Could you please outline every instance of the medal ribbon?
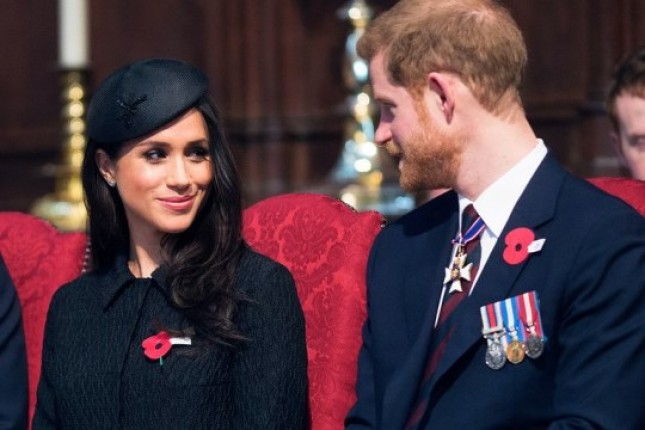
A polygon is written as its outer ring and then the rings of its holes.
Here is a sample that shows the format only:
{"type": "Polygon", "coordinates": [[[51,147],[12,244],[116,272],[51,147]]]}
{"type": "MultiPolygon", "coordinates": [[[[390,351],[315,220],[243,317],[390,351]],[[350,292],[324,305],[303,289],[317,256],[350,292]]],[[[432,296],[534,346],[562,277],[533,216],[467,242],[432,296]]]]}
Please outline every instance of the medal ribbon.
{"type": "Polygon", "coordinates": [[[512,307],[514,319],[514,325],[517,331],[517,337],[520,342],[524,342],[526,339],[525,327],[524,326],[521,317],[519,303],[520,296],[516,296],[508,299],[506,299],[512,303],[512,307]]]}
{"type": "Polygon", "coordinates": [[[507,340],[509,343],[514,340],[519,340],[517,322],[514,311],[511,298],[503,300],[501,307],[504,326],[507,330],[506,334],[507,340]]]}
{"type": "MultiPolygon", "coordinates": [[[[502,310],[502,302],[498,301],[493,304],[495,317],[496,317],[497,325],[495,326],[499,327],[500,331],[505,332],[503,323],[502,310]]],[[[500,337],[500,340],[505,350],[508,345],[508,339],[506,333],[500,337]]]]}
{"type": "Polygon", "coordinates": [[[539,302],[535,291],[531,291],[523,294],[518,298],[518,302],[522,320],[527,329],[532,326],[534,327],[535,333],[538,337],[543,338],[543,333],[538,305],[539,302]]]}
{"type": "Polygon", "coordinates": [[[477,218],[471,225],[462,237],[461,232],[457,233],[456,237],[452,240],[452,244],[457,244],[463,246],[467,244],[479,235],[485,228],[485,224],[481,217],[477,217],[477,218]]]}
{"type": "Polygon", "coordinates": [[[489,318],[487,312],[487,306],[481,306],[480,309],[480,313],[482,321],[482,333],[484,334],[485,338],[487,334],[491,332],[489,318]]]}
{"type": "Polygon", "coordinates": [[[503,330],[499,323],[500,320],[498,315],[497,315],[493,304],[488,304],[480,307],[480,312],[482,320],[483,332],[485,334],[489,334],[503,330]]]}

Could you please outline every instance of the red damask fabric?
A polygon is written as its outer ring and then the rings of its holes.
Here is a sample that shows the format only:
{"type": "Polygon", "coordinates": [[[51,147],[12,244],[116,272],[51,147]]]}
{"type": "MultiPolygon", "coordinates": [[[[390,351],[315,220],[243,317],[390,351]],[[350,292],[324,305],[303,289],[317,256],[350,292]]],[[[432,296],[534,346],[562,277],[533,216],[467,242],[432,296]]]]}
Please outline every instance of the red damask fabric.
{"type": "Polygon", "coordinates": [[[588,181],[610,194],[614,195],[618,197],[635,208],[639,212],[645,216],[645,181],[623,177],[596,177],[594,178],[589,178],[588,181]]]}
{"type": "Polygon", "coordinates": [[[60,286],[76,277],[80,274],[84,257],[86,239],[83,233],[61,233],[50,224],[33,216],[17,212],[0,212],[0,249],[16,288],[21,303],[27,353],[29,385],[29,412],[30,428],[35,406],[37,384],[40,376],[43,333],[49,304],[54,293],[60,286]]]}
{"type": "Polygon", "coordinates": [[[356,365],[361,342],[361,328],[366,316],[365,274],[369,250],[385,219],[376,212],[357,212],[338,200],[323,195],[294,193],[272,197],[255,204],[245,211],[243,236],[254,249],[285,265],[293,274],[306,321],[310,402],[313,430],[342,430],[344,417],[355,400],[356,365]]]}

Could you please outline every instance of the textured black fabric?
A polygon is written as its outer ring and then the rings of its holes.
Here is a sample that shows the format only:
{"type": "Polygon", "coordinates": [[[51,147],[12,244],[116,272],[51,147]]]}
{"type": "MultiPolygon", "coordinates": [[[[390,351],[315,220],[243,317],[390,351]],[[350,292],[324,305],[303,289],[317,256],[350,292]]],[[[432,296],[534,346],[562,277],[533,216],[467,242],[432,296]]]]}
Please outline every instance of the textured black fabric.
{"type": "Polygon", "coordinates": [[[138,279],[129,274],[124,258],[107,274],[87,274],[59,290],[53,298],[47,321],[43,354],[43,368],[33,429],[298,429],[305,428],[307,420],[306,353],[303,317],[291,275],[285,268],[249,250],[242,259],[237,278],[237,288],[250,299],[239,303],[235,318],[236,325],[251,341],[235,349],[223,346],[207,345],[198,337],[194,337],[192,346],[174,345],[161,364],[145,357],[141,345],[144,339],[159,332],[160,327],[177,330],[188,325],[182,314],[167,304],[162,271],[155,272],[152,278],[138,279]]]}
{"type": "Polygon", "coordinates": [[[106,143],[119,143],[143,136],[168,123],[196,104],[198,100],[206,94],[208,87],[208,78],[200,70],[185,62],[171,59],[150,59],[133,63],[118,69],[105,79],[93,96],[88,109],[87,124],[89,137],[96,141],[106,143]]]}

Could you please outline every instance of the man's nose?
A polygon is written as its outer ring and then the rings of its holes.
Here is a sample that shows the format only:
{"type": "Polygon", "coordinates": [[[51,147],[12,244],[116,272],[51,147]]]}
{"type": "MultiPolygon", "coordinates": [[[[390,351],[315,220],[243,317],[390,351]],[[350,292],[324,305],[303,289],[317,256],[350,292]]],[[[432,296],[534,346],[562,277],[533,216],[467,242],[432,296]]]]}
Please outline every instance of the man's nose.
{"type": "Polygon", "coordinates": [[[391,129],[389,124],[380,120],[374,136],[375,142],[378,146],[384,146],[388,141],[392,139],[391,129]]]}

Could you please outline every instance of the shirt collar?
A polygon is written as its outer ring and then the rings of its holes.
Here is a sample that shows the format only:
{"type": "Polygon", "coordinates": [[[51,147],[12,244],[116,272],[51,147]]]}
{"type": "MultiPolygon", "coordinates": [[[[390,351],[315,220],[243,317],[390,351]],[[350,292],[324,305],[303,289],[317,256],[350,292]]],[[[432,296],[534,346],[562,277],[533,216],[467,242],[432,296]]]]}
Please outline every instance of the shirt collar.
{"type": "Polygon", "coordinates": [[[476,210],[485,223],[487,228],[495,238],[499,237],[514,207],[525,188],[547,153],[547,149],[542,139],[537,139],[537,143],[533,150],[492,184],[473,202],[463,196],[459,195],[459,203],[460,215],[468,204],[473,203],[476,210]]]}
{"type": "MultiPolygon", "coordinates": [[[[107,310],[120,296],[124,290],[138,279],[130,271],[128,265],[128,260],[125,254],[121,253],[116,256],[113,262],[105,271],[99,282],[99,284],[103,298],[102,302],[104,310],[107,310]]],[[[167,294],[166,280],[167,272],[166,268],[162,266],[158,268],[151,274],[151,278],[155,281],[154,284],[163,293],[167,294]]]]}

